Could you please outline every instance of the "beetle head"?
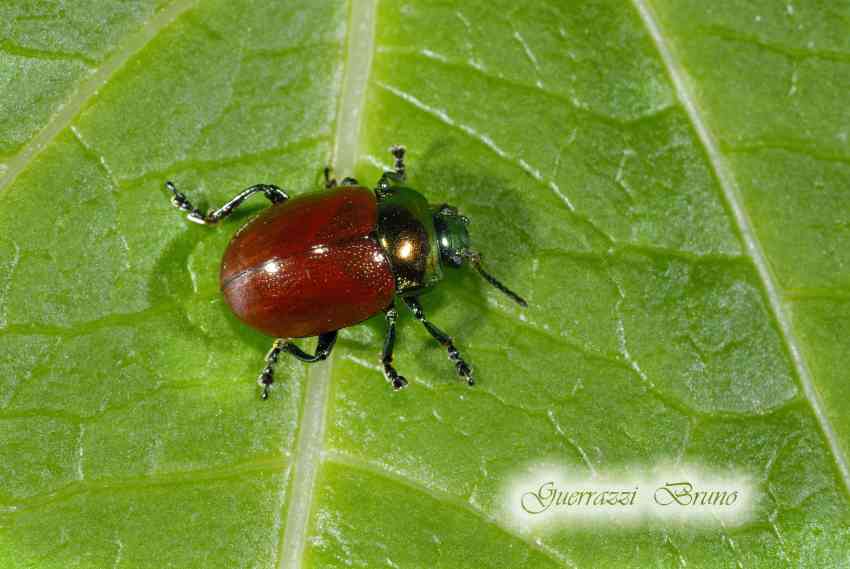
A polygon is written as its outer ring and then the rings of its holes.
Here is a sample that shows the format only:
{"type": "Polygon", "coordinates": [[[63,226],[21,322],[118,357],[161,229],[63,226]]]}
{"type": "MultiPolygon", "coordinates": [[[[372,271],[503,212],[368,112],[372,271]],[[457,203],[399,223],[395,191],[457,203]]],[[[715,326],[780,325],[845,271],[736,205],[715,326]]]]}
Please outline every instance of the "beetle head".
{"type": "Polygon", "coordinates": [[[457,208],[444,204],[437,207],[434,216],[434,222],[438,240],[441,260],[445,265],[456,268],[461,267],[465,261],[465,252],[469,250],[470,242],[467,227],[469,219],[459,214],[457,208]]]}
{"type": "Polygon", "coordinates": [[[481,254],[471,248],[467,227],[471,221],[466,217],[459,214],[457,208],[444,204],[435,208],[434,223],[440,250],[441,262],[449,267],[458,268],[467,263],[471,264],[486,281],[523,307],[527,307],[527,302],[521,297],[483,269],[481,265],[481,254]]]}

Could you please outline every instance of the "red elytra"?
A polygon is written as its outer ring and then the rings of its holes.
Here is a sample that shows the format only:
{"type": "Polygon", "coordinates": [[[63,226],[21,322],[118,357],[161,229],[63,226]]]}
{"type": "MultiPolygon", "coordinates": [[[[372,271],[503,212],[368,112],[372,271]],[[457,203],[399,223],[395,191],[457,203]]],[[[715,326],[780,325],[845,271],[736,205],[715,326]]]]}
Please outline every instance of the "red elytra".
{"type": "Polygon", "coordinates": [[[378,213],[375,193],[364,187],[348,186],[296,197],[268,208],[241,229],[230,243],[223,257],[220,275],[220,286],[226,300],[238,318],[250,326],[277,338],[295,338],[315,336],[359,323],[389,307],[396,290],[395,281],[389,261],[375,236],[378,213]]]}

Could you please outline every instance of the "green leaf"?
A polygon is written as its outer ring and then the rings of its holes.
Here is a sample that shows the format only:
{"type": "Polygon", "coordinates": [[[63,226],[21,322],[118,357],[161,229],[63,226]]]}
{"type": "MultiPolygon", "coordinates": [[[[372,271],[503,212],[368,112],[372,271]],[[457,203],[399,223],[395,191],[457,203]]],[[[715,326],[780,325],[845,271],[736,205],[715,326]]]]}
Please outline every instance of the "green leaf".
{"type": "Polygon", "coordinates": [[[786,3],[608,2],[356,2],[90,1],[61,5],[6,1],[0,15],[0,568],[28,567],[838,567],[850,564],[848,369],[850,362],[850,107],[850,29],[846,6],[786,3]],[[380,316],[343,332],[330,362],[309,366],[283,358],[269,402],[260,403],[255,382],[271,340],[237,322],[218,294],[219,257],[239,225],[266,205],[257,197],[215,229],[191,225],[170,206],[162,183],[169,178],[197,203],[219,204],[253,182],[276,183],[292,194],[319,189],[325,163],[370,185],[391,163],[388,146],[407,145],[409,181],[434,203],[450,202],[473,220],[469,228],[491,271],[530,301],[524,311],[468,270],[453,271],[422,302],[428,318],[450,333],[476,371],[472,389],[458,381],[444,351],[408,313],[402,314],[394,362],[411,385],[393,393],[378,362],[385,326],[380,316]],[[738,526],[647,523],[629,526],[560,526],[541,534],[519,531],[505,515],[504,486],[531,463],[553,459],[580,476],[674,462],[751,475],[758,499],[751,521],[738,526]]]}

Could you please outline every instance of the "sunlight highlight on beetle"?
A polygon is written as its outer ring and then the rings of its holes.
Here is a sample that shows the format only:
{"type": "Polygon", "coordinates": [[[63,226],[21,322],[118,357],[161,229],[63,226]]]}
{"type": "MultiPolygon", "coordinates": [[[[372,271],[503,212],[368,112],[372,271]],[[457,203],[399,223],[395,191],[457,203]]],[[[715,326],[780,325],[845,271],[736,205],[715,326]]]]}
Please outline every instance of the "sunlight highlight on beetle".
{"type": "Polygon", "coordinates": [[[404,259],[411,259],[414,249],[413,244],[408,240],[403,240],[397,249],[397,254],[399,258],[404,259]]]}
{"type": "Polygon", "coordinates": [[[271,274],[275,274],[279,272],[281,268],[280,263],[275,259],[271,259],[263,264],[262,268],[265,273],[271,274]]]}

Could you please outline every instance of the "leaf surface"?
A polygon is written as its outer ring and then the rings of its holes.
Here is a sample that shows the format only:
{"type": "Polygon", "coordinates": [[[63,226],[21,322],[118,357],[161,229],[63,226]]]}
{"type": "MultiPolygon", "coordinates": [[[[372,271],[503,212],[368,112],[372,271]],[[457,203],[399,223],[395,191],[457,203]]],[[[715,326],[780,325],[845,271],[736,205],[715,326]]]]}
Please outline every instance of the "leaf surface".
{"type": "Polygon", "coordinates": [[[674,2],[487,2],[269,3],[181,2],[90,2],[61,9],[17,1],[0,7],[0,493],[0,567],[836,567],[850,563],[847,396],[850,244],[850,115],[844,102],[850,81],[847,6],[674,2]],[[197,203],[219,204],[250,183],[276,183],[293,195],[318,188],[325,163],[370,185],[390,163],[389,145],[407,145],[409,181],[434,203],[450,202],[471,218],[470,231],[490,270],[528,299],[529,309],[518,308],[468,270],[453,271],[422,301],[427,316],[450,334],[476,371],[475,388],[458,382],[444,350],[402,309],[395,361],[410,387],[393,393],[381,375],[382,316],[344,331],[330,361],[313,367],[282,359],[270,401],[260,403],[254,383],[271,340],[242,326],[222,303],[217,282],[220,256],[237,227],[265,205],[259,197],[213,230],[188,223],[171,208],[161,184],[169,178],[197,203]],[[558,528],[541,536],[517,531],[504,514],[503,485],[530,462],[553,459],[582,476],[668,462],[748,472],[760,496],[752,521],[739,527],[644,524],[632,527],[558,528]]]}

